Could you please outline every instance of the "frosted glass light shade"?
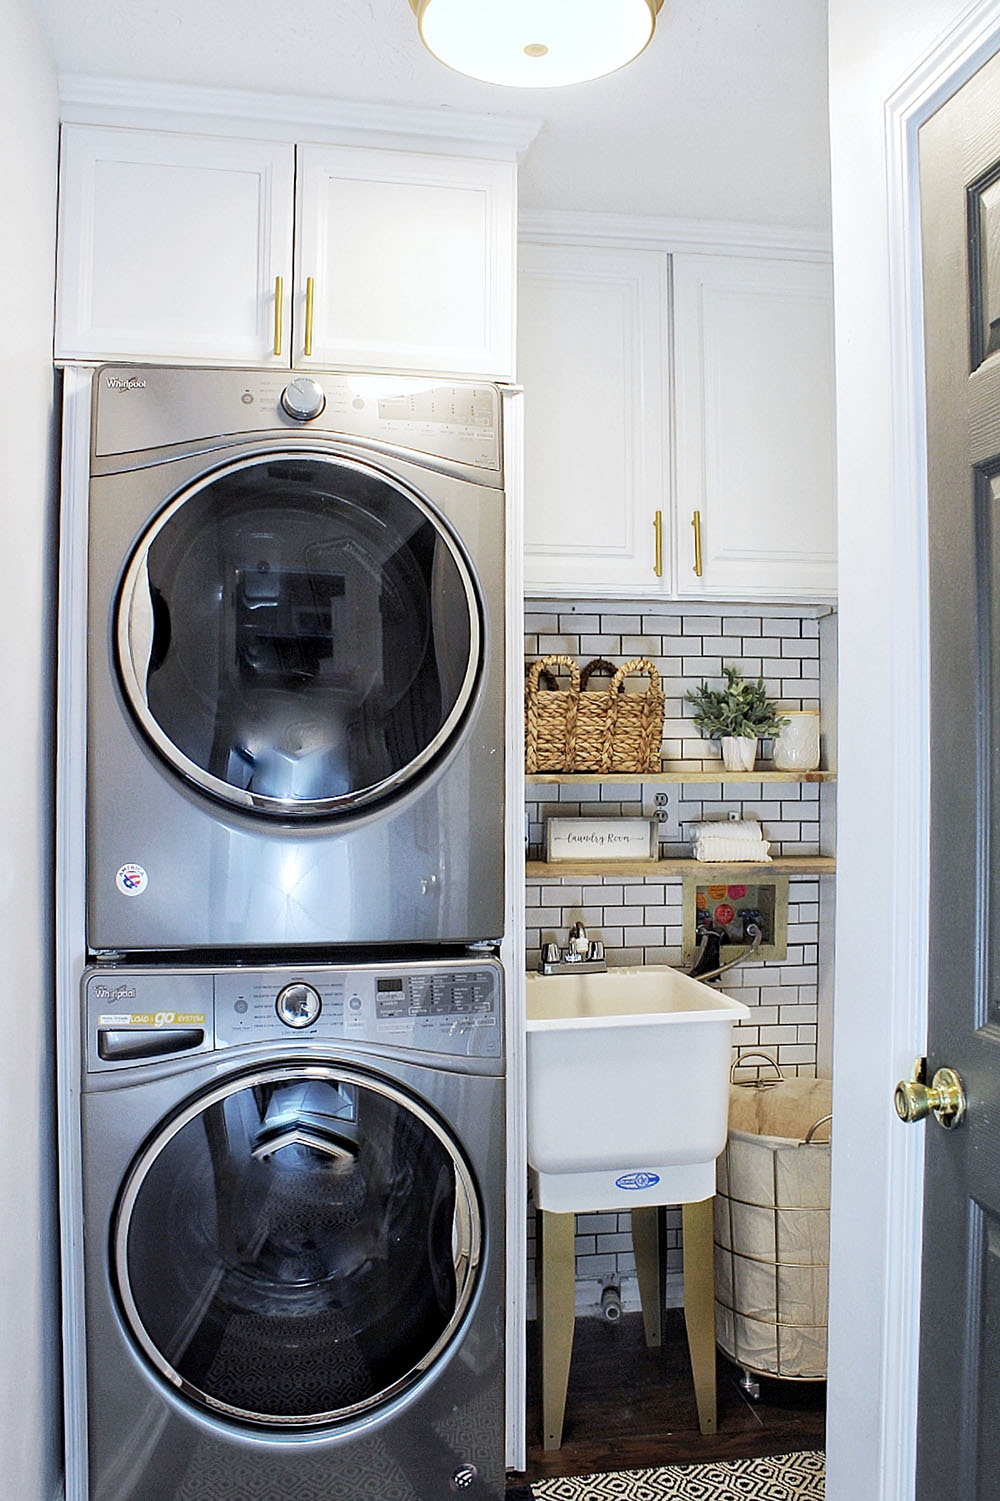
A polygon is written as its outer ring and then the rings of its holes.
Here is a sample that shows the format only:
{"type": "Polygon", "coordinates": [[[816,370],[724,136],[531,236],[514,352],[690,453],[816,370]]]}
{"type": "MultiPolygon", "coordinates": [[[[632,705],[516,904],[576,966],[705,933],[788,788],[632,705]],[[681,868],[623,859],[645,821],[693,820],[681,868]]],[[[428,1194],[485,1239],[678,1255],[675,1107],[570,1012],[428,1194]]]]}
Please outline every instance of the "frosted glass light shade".
{"type": "Polygon", "coordinates": [[[662,0],[410,0],[424,44],[441,62],[459,72],[491,83],[519,87],[558,87],[600,77],[625,65],[640,53],[650,40],[662,0]]]}

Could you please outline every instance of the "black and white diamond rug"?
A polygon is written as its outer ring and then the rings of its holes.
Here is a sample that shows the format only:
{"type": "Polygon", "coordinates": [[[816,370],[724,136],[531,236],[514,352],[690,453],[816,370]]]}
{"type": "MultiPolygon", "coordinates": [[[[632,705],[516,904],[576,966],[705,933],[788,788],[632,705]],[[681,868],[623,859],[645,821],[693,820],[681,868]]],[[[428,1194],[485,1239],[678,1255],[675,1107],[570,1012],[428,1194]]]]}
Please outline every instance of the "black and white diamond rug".
{"type": "Polygon", "coordinates": [[[507,1490],[507,1501],[822,1501],[825,1493],[825,1457],[822,1452],[806,1451],[785,1455],[620,1472],[532,1482],[531,1486],[507,1490]]]}

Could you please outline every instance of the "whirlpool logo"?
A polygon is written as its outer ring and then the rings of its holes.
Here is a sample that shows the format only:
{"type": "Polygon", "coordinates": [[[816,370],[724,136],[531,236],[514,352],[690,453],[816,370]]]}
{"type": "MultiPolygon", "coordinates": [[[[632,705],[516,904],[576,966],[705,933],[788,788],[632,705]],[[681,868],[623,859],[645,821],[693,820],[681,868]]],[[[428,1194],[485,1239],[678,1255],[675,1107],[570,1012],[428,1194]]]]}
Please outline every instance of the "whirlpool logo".
{"type": "Polygon", "coordinates": [[[94,988],[94,994],[97,999],[104,1001],[118,1001],[136,998],[136,989],[123,985],[113,988],[103,984],[97,984],[94,988]]]}
{"type": "Polygon", "coordinates": [[[121,392],[126,392],[145,388],[147,384],[145,378],[106,375],[106,383],[109,389],[121,392]]]}
{"type": "Polygon", "coordinates": [[[642,1190],[650,1188],[659,1183],[660,1179],[658,1174],[649,1172],[637,1171],[622,1175],[615,1180],[615,1186],[624,1190],[642,1190]]]}

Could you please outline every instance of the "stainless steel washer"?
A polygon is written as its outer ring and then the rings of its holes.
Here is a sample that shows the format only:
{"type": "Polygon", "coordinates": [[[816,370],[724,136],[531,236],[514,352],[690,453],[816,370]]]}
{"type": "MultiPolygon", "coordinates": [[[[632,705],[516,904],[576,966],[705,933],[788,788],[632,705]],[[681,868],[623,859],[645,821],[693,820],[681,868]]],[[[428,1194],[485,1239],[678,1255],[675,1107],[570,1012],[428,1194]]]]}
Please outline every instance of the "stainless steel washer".
{"type": "Polygon", "coordinates": [[[496,938],[503,932],[503,677],[504,527],[499,396],[496,388],[337,375],[291,379],[274,372],[107,367],[95,375],[89,523],[87,844],[89,949],[98,953],[384,943],[438,945],[496,938]]]}
{"type": "Polygon", "coordinates": [[[503,1496],[504,1308],[504,1081],[501,968],[496,961],[472,958],[436,963],[250,968],[95,968],[84,977],[86,1056],[81,1097],[89,1499],[95,1501],[421,1501],[457,1491],[495,1501],[503,1496]]]}

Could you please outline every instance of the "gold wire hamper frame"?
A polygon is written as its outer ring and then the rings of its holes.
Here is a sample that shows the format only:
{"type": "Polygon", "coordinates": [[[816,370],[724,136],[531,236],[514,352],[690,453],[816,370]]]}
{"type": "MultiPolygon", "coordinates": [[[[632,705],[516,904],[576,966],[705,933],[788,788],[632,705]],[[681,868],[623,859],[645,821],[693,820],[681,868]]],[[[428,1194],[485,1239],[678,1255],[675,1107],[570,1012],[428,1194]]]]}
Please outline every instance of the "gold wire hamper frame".
{"type": "MultiPolygon", "coordinates": [[[[833,1120],[829,1113],[816,1118],[802,1137],[780,1137],[731,1129],[720,1163],[720,1182],[715,1199],[716,1315],[717,1342],[724,1353],[747,1372],[785,1380],[823,1380],[826,1376],[826,1352],[829,1215],[829,1141],[815,1141],[816,1131],[833,1120]],[[782,1203],[783,1191],[779,1179],[779,1153],[803,1151],[823,1154],[826,1186],[825,1204],[782,1203]],[[770,1155],[770,1205],[740,1195],[739,1171],[733,1174],[731,1144],[735,1139],[770,1155]],[[782,1234],[781,1217],[786,1216],[825,1216],[826,1233],[822,1238],[822,1258],[784,1259],[780,1253],[782,1234]],[[737,1295],[739,1259],[764,1273],[772,1272],[774,1315],[746,1311],[737,1295]],[[734,1205],[759,1214],[770,1212],[773,1255],[754,1254],[742,1245],[734,1205]],[[786,1282],[796,1282],[809,1289],[812,1299],[812,1321],[788,1316],[786,1282]],[[752,1348],[740,1337],[741,1321],[759,1338],[752,1348]],[[723,1268],[722,1258],[730,1258],[728,1279],[723,1268]],[[731,1338],[727,1338],[727,1314],[731,1338]]],[[[731,1083],[742,1088],[777,1088],[785,1081],[783,1072],[771,1055],[751,1050],[737,1058],[731,1070],[731,1083]],[[735,1080],[735,1070],[750,1058],[761,1058],[775,1070],[776,1077],[751,1079],[735,1080]]],[[[816,1237],[804,1236],[805,1244],[815,1246],[816,1237]]],[[[801,1290],[795,1304],[800,1307],[805,1303],[801,1290]]]]}

